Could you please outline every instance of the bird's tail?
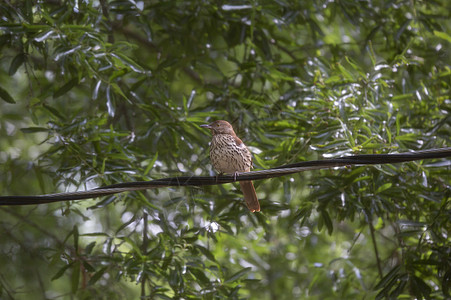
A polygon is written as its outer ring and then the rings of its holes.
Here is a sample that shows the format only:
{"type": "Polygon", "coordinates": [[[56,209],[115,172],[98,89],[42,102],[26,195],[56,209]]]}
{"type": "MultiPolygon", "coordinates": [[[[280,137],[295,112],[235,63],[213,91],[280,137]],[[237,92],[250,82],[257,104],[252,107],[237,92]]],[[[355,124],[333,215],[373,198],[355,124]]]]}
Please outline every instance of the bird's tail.
{"type": "Polygon", "coordinates": [[[247,206],[251,212],[259,212],[260,210],[260,206],[252,181],[240,181],[240,184],[243,195],[247,206]]]}

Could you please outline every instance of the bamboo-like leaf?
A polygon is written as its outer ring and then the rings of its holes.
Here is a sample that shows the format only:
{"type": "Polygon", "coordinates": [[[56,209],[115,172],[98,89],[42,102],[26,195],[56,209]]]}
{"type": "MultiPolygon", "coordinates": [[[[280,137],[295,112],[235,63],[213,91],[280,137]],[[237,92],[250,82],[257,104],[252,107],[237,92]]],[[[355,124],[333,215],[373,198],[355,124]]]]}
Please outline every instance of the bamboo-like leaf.
{"type": "Polygon", "coordinates": [[[235,273],[229,277],[224,281],[225,284],[228,283],[234,282],[242,277],[248,273],[252,270],[250,267],[246,267],[248,268],[244,268],[239,271],[235,273]]]}
{"type": "Polygon", "coordinates": [[[77,290],[78,291],[80,276],[81,276],[80,271],[80,261],[76,261],[73,265],[73,267],[71,279],[71,290],[72,294],[76,294],[77,290]]]}
{"type": "Polygon", "coordinates": [[[48,128],[40,127],[30,127],[26,128],[21,128],[20,130],[24,133],[29,133],[44,132],[48,132],[49,130],[48,128]]]}
{"type": "Polygon", "coordinates": [[[440,31],[438,31],[434,30],[433,32],[435,36],[436,36],[448,42],[449,43],[451,43],[451,36],[448,34],[444,32],[440,31]]]}
{"type": "Polygon", "coordinates": [[[399,271],[401,270],[401,266],[400,265],[396,265],[398,266],[393,267],[390,272],[385,275],[376,285],[373,289],[377,290],[384,287],[386,285],[391,281],[395,279],[398,275],[399,271]]]}
{"type": "Polygon", "coordinates": [[[103,275],[107,271],[108,267],[103,267],[92,276],[89,280],[89,285],[94,285],[103,275]]]}
{"type": "Polygon", "coordinates": [[[74,86],[78,84],[78,78],[73,78],[66,83],[54,92],[53,95],[54,98],[57,98],[65,94],[71,90],[74,86]]]}
{"type": "Polygon", "coordinates": [[[20,66],[25,62],[26,58],[26,54],[24,53],[19,53],[19,54],[15,56],[10,65],[8,74],[11,76],[13,76],[17,71],[20,66]]]}
{"type": "Polygon", "coordinates": [[[58,271],[51,279],[51,281],[53,281],[59,278],[64,274],[66,270],[73,266],[74,262],[71,263],[64,266],[60,269],[58,271]]]}
{"type": "Polygon", "coordinates": [[[5,101],[12,104],[16,103],[12,96],[4,89],[1,86],[0,89],[0,98],[1,98],[5,101]]]}
{"type": "Polygon", "coordinates": [[[378,194],[382,192],[391,188],[392,187],[392,183],[386,183],[382,185],[376,190],[376,192],[374,193],[378,194]]]}

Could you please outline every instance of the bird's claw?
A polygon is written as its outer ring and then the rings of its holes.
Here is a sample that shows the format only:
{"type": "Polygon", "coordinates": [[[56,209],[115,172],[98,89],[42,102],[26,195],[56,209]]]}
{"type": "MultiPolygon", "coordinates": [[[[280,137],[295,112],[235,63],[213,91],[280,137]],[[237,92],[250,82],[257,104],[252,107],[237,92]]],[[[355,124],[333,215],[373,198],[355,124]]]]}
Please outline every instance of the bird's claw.
{"type": "Polygon", "coordinates": [[[216,183],[218,183],[219,176],[223,174],[222,172],[216,175],[216,183]]]}

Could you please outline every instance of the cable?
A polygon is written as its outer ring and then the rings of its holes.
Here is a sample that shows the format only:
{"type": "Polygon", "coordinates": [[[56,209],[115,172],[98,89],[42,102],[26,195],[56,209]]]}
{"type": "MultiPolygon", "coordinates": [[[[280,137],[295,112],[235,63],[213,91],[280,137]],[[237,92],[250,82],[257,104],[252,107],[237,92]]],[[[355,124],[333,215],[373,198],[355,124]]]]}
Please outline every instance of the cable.
{"type": "Polygon", "coordinates": [[[0,196],[0,205],[26,205],[50,203],[55,202],[87,199],[125,192],[173,186],[199,186],[223,184],[238,181],[260,180],[278,177],[310,170],[324,169],[334,167],[341,167],[355,165],[391,164],[426,159],[435,159],[451,157],[451,148],[446,148],[390,154],[369,154],[348,156],[332,159],[309,161],[289,164],[265,170],[253,171],[239,174],[235,179],[233,175],[209,176],[185,176],[159,179],[148,181],[140,181],[115,184],[97,188],[91,190],[31,196],[0,196]]]}

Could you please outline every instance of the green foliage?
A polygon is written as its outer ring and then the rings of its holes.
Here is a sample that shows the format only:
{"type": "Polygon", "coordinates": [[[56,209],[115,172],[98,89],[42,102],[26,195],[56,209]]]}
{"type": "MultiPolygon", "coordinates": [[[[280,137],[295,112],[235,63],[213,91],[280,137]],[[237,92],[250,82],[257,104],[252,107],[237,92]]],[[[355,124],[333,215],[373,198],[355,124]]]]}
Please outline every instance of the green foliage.
{"type": "MultiPolygon", "coordinates": [[[[353,153],[401,152],[450,146],[451,78],[451,8],[448,1],[255,1],[223,3],[212,1],[8,1],[0,3],[0,189],[3,195],[30,195],[91,188],[101,185],[179,175],[207,175],[211,169],[208,156],[209,133],[197,126],[219,118],[232,122],[238,134],[253,151],[255,168],[267,168],[298,161],[335,157],[353,153]]],[[[201,188],[160,189],[90,200],[29,207],[0,207],[0,299],[52,298],[149,299],[250,298],[273,299],[394,299],[399,298],[446,299],[451,291],[451,207],[449,162],[444,160],[315,171],[255,183],[263,212],[254,214],[248,213],[236,184],[201,188]]]]}

